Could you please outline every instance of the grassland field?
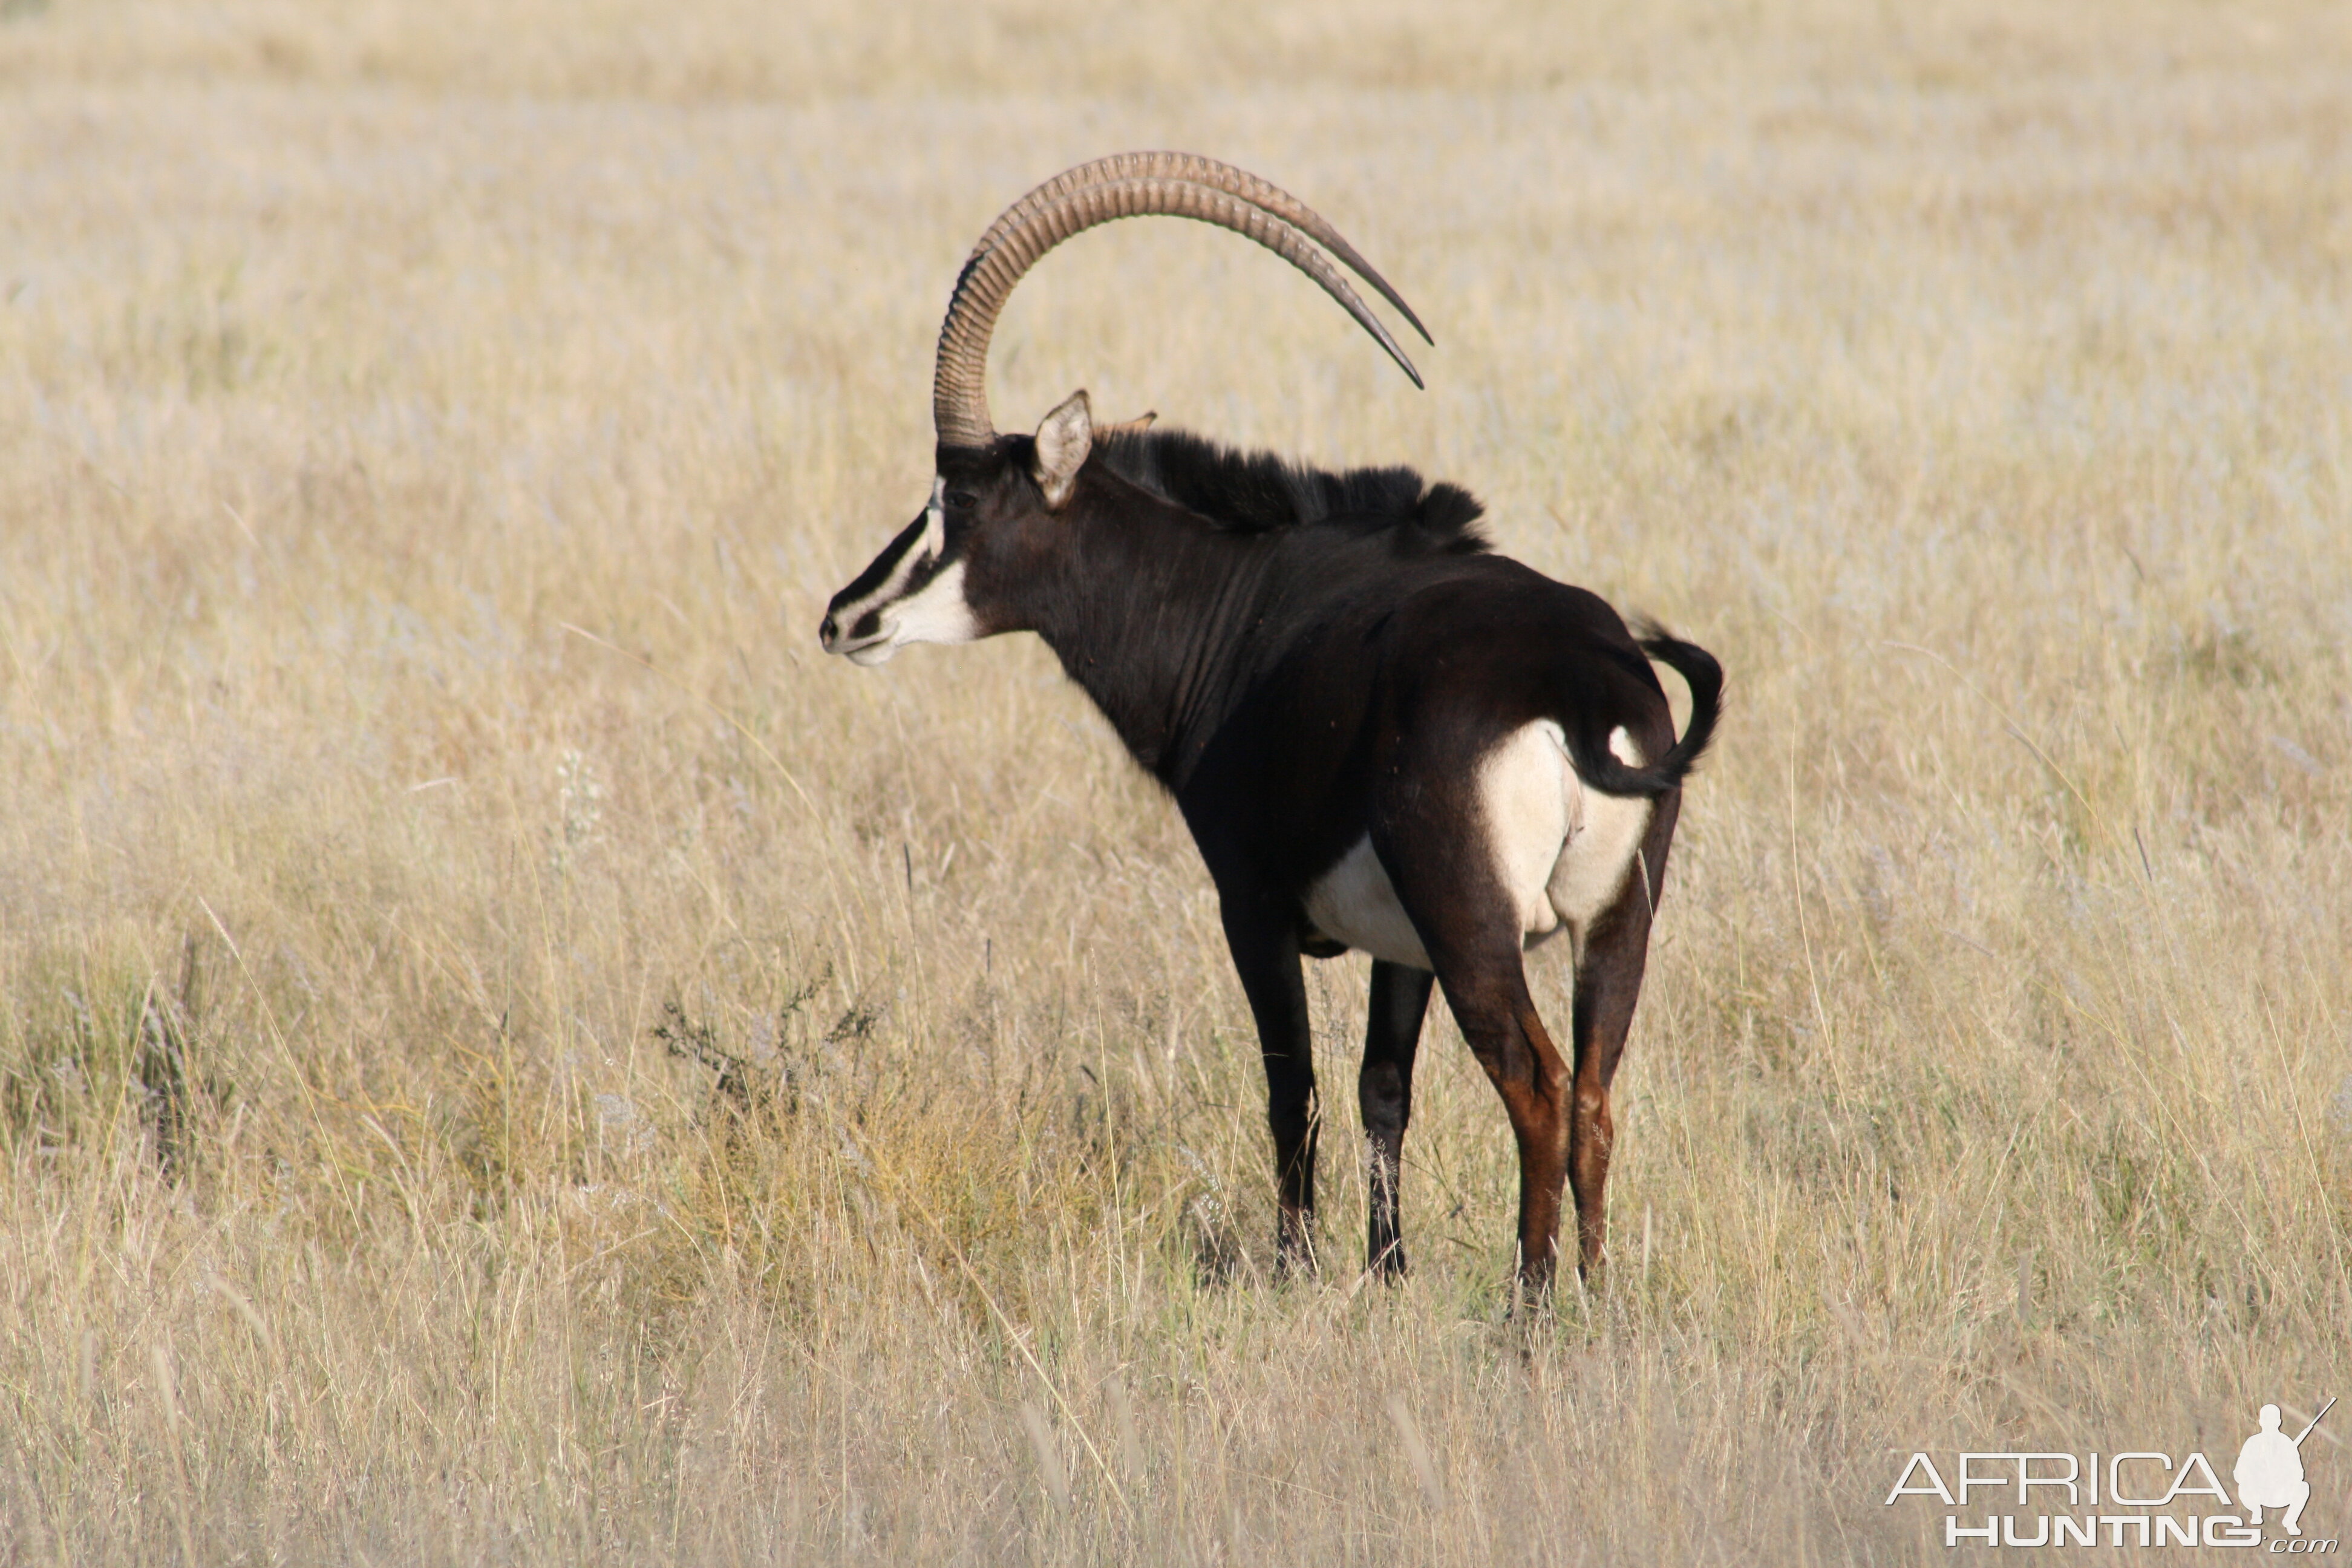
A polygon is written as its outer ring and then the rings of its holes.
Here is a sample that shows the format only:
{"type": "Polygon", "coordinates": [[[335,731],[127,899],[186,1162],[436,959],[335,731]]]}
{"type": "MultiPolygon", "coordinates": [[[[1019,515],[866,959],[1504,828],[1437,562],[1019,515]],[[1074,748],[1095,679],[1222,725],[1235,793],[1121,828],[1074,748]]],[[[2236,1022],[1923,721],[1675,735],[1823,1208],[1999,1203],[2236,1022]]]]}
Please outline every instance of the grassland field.
{"type": "MultiPolygon", "coordinates": [[[[1885,1497],[1913,1451],[2200,1449],[2223,1468],[2265,1400],[2302,1420],[2352,1377],[2352,17],[2325,4],[1860,3],[1077,5],[7,0],[0,5],[0,1563],[1885,1563],[1948,1562],[1940,1506],[1885,1497]],[[1261,172],[1313,202],[1404,289],[1436,333],[1418,394],[1311,287],[1254,247],[1171,221],[1092,233],[1038,268],[997,337],[997,417],[1024,428],[1065,394],[1329,465],[1404,462],[1478,492],[1500,548],[1713,648],[1731,675],[1727,726],[1689,793],[1618,1102],[1611,1268],[1537,1310],[1507,1310],[1517,1165],[1500,1107],[1441,1009],[1433,1016],[1403,1179],[1411,1280],[1365,1283],[1353,1094],[1365,961],[1313,966],[1326,1122],[1320,1278],[1277,1282],[1259,1064],[1207,880],[1174,814],[1034,638],[912,652],[869,672],[817,655],[817,616],[929,489],[930,349],[963,250],[1005,202],[1069,163],[1139,145],[1195,148],[1261,172]]],[[[2314,1538],[2352,1535],[2352,1419],[2306,1441],[2314,1538]]],[[[1530,964],[1539,1005],[1564,1017],[1568,976],[1549,950],[1530,964]]]]}

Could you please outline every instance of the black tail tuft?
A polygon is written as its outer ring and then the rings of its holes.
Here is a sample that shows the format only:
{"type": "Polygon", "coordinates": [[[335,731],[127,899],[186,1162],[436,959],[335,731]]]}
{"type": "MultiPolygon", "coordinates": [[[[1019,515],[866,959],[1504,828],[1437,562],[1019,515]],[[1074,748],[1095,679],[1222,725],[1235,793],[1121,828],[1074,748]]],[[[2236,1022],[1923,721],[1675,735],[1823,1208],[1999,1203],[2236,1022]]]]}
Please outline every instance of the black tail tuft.
{"type": "Polygon", "coordinates": [[[1636,624],[1637,640],[1646,655],[1678,673],[1689,688],[1692,707],[1685,731],[1675,745],[1655,765],[1655,771],[1669,774],[1677,784],[1691,769],[1708,747],[1720,716],[1724,676],[1720,665],[1707,651],[1674,637],[1655,622],[1643,618],[1636,624]]]}
{"type": "Polygon", "coordinates": [[[1662,756],[1647,767],[1631,767],[1608,752],[1605,740],[1571,734],[1570,744],[1580,777],[1591,787],[1609,795],[1657,796],[1677,788],[1708,746],[1720,716],[1723,674],[1719,663],[1704,649],[1673,637],[1654,622],[1643,618],[1633,626],[1639,647],[1651,658],[1675,671],[1688,686],[1693,705],[1682,737],[1662,756]]]}

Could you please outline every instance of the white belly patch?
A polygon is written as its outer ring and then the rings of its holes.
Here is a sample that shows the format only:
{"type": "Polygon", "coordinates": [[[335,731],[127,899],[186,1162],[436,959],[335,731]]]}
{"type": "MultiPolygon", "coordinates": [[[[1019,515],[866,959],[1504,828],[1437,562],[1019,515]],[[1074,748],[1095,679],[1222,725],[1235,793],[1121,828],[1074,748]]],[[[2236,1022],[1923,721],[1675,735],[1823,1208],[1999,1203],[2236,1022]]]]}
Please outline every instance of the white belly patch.
{"type": "MultiPolygon", "coordinates": [[[[1586,931],[1623,889],[1651,818],[1652,801],[1601,794],[1586,787],[1574,773],[1559,724],[1547,721],[1526,725],[1505,739],[1479,765],[1479,791],[1486,850],[1517,917],[1524,944],[1530,946],[1567,928],[1580,962],[1586,931]]],[[[1322,934],[1387,961],[1431,969],[1429,957],[1367,835],[1307,891],[1307,916],[1322,934]]],[[[1622,727],[1611,734],[1611,752],[1631,766],[1643,761],[1622,727]]]]}
{"type": "Polygon", "coordinates": [[[1308,918],[1321,933],[1381,959],[1426,970],[1433,966],[1367,835],[1359,840],[1338,863],[1309,889],[1305,901],[1308,918]]]}

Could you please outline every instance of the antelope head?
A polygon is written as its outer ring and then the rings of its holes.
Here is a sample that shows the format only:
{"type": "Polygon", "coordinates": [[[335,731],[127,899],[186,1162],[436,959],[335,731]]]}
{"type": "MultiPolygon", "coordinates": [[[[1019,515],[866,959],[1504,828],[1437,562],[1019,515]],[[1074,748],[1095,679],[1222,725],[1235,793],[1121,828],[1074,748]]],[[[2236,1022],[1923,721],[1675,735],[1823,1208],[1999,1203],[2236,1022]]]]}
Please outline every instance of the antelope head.
{"type": "Polygon", "coordinates": [[[1154,215],[1183,216],[1225,227],[1272,250],[1316,281],[1381,343],[1418,386],[1423,382],[1407,355],[1333,263],[1343,264],[1397,309],[1427,341],[1429,334],[1400,296],[1328,222],[1288,194],[1246,172],[1192,153],[1146,153],[1117,155],[1076,167],[1034,188],[994,220],[964,263],[941,329],[934,377],[935,476],[928,504],[831,603],[819,632],[822,647],[865,666],[882,663],[910,642],[959,643],[1022,628],[1011,592],[1056,547],[1055,519],[1071,502],[1090,451],[1106,428],[1095,426],[1086,393],[1078,391],[1046,416],[1034,435],[999,435],[991,423],[985,387],[986,360],[993,327],[1015,284],[1050,248],[1084,230],[1119,218],[1154,215]]]}

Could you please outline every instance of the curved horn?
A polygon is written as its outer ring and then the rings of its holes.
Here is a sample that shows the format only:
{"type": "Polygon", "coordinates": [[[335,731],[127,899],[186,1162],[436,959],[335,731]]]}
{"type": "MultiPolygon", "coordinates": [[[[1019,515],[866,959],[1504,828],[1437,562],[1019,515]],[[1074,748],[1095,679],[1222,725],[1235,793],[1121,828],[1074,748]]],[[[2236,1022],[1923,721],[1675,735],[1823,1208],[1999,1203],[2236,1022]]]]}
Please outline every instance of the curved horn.
{"type": "Polygon", "coordinates": [[[1433,346],[1433,338],[1407,302],[1328,221],[1290,194],[1249,172],[1199,154],[1166,151],[1129,153],[1098,159],[1072,168],[1042,184],[1001,215],[973,247],[972,256],[982,255],[1042,207],[1077,189],[1092,184],[1129,179],[1176,179],[1220,190],[1275,215],[1317,242],[1395,308],[1424,341],[1433,346]]]}
{"type": "Polygon", "coordinates": [[[941,330],[934,387],[934,426],[942,447],[985,447],[993,434],[985,402],[986,353],[996,320],[1014,284],[1052,247],[1085,229],[1121,218],[1150,215],[1181,216],[1226,227],[1274,251],[1316,281],[1384,347],[1416,384],[1424,384],[1402,349],[1309,237],[1283,216],[1231,193],[1179,177],[1101,178],[1048,195],[1044,186],[1008,210],[964,265],[941,330]]]}

